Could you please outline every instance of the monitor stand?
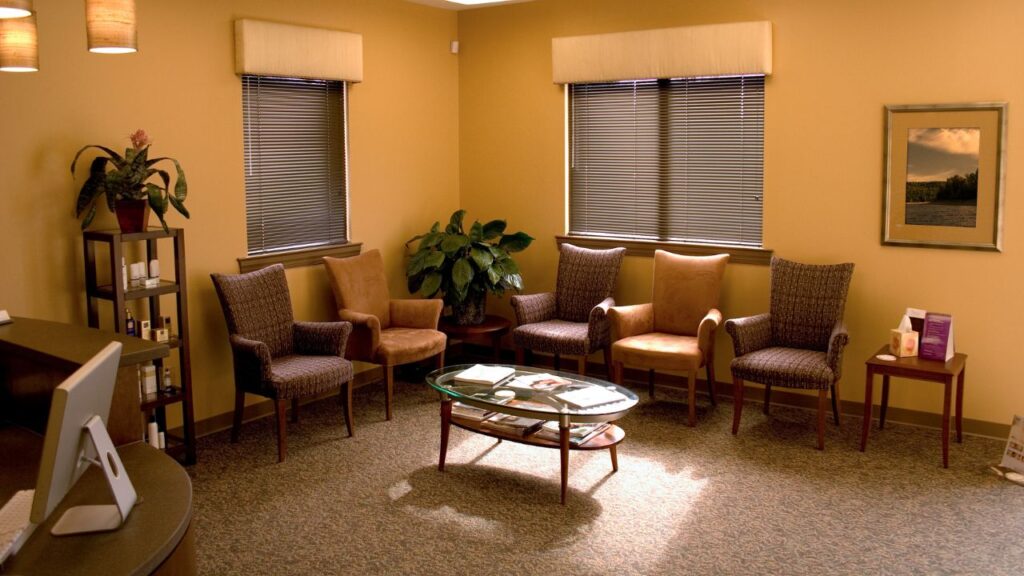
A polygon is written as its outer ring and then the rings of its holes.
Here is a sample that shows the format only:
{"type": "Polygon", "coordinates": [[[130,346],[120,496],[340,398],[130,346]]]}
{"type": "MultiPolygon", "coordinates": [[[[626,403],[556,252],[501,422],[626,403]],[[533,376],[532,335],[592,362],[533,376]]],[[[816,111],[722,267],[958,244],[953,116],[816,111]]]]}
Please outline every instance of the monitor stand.
{"type": "Polygon", "coordinates": [[[98,415],[93,415],[83,428],[98,455],[94,461],[83,454],[82,458],[102,467],[109,487],[116,504],[102,505],[85,505],[69,508],[54,525],[51,530],[51,534],[58,536],[116,530],[124,522],[137,500],[137,494],[125,470],[102,420],[98,415]]]}

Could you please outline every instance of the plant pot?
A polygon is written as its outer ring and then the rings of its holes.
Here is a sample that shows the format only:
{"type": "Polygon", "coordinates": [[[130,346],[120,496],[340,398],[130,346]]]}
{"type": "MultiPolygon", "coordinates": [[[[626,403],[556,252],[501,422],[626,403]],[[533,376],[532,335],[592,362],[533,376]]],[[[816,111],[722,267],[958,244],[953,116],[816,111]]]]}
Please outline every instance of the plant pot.
{"type": "Polygon", "coordinates": [[[126,234],[146,231],[150,213],[150,208],[148,200],[115,200],[115,211],[121,232],[126,234]]]}
{"type": "Polygon", "coordinates": [[[482,324],[485,318],[486,292],[475,293],[471,292],[461,303],[452,304],[452,320],[454,324],[462,326],[482,324]]]}

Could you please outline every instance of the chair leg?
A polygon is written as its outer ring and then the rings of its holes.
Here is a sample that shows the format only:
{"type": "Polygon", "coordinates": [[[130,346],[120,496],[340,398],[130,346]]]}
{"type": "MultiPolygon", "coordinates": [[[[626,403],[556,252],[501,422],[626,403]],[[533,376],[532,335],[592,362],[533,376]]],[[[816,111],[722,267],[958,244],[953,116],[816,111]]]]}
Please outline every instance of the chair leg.
{"type": "Polygon", "coordinates": [[[732,434],[735,435],[738,433],[743,407],[743,399],[744,387],[743,380],[734,376],[733,381],[734,390],[733,392],[734,414],[732,430],[732,434]]]}
{"type": "Polygon", "coordinates": [[[696,370],[691,370],[688,374],[688,426],[695,427],[696,423],[696,370]]]}
{"type": "Polygon", "coordinates": [[[621,386],[623,381],[623,364],[620,362],[613,362],[613,382],[621,386]]]}
{"type": "Polygon", "coordinates": [[[765,385],[764,397],[763,410],[764,415],[769,415],[770,407],[771,385],[765,385]]]}
{"type": "Polygon", "coordinates": [[[286,431],[287,409],[287,400],[283,399],[276,399],[275,404],[276,411],[279,463],[285,460],[287,451],[286,444],[286,431]]]}
{"type": "Polygon", "coordinates": [[[352,390],[353,386],[352,379],[342,384],[342,388],[339,393],[339,401],[343,408],[343,412],[349,437],[354,436],[354,427],[352,411],[352,390]]]}
{"type": "Polygon", "coordinates": [[[839,389],[838,380],[832,383],[832,409],[836,426],[840,426],[840,413],[841,401],[839,393],[839,389]]]}
{"type": "Polygon", "coordinates": [[[239,437],[244,409],[245,392],[240,389],[236,389],[235,403],[234,407],[233,422],[231,436],[231,442],[236,444],[239,440],[239,437]]]}
{"type": "Polygon", "coordinates": [[[826,411],[828,390],[826,389],[819,390],[818,407],[818,418],[817,429],[818,441],[817,446],[818,450],[824,450],[825,415],[826,411]]]}
{"type": "Polygon", "coordinates": [[[714,363],[713,358],[710,354],[707,359],[706,369],[708,393],[710,397],[712,406],[717,406],[716,388],[716,384],[714,370],[714,363]]]}
{"type": "Polygon", "coordinates": [[[515,361],[516,365],[522,366],[526,366],[526,352],[524,348],[516,346],[515,351],[515,361]]]}
{"type": "Polygon", "coordinates": [[[299,406],[300,406],[298,398],[292,399],[292,403],[291,422],[296,424],[299,420],[299,406]]]}
{"type": "Polygon", "coordinates": [[[610,380],[613,378],[611,347],[606,345],[603,349],[603,353],[607,376],[610,380]]]}
{"type": "Polygon", "coordinates": [[[440,369],[444,368],[445,364],[445,350],[442,349],[437,356],[437,368],[440,369]]]}
{"type": "Polygon", "coordinates": [[[386,383],[386,396],[385,400],[386,404],[386,420],[391,420],[392,416],[392,400],[394,384],[394,366],[386,365],[385,367],[386,383]]]}
{"type": "Polygon", "coordinates": [[[582,354],[578,360],[578,374],[582,377],[586,376],[586,372],[587,356],[582,354]]]}
{"type": "Polygon", "coordinates": [[[554,355],[553,362],[554,370],[560,370],[560,354],[556,353],[554,355]]]}
{"type": "Polygon", "coordinates": [[[649,398],[653,399],[655,395],[655,372],[653,369],[649,369],[648,374],[648,386],[649,398]]]}

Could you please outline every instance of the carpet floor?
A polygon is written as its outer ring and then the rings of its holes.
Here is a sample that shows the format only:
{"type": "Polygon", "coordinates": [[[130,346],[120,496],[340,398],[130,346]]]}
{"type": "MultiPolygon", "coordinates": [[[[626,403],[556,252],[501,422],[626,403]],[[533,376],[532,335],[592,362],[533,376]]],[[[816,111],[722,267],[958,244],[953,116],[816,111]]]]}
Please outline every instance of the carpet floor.
{"type": "Polygon", "coordinates": [[[846,416],[841,428],[828,425],[825,452],[815,450],[815,413],[780,406],[764,417],[757,402],[747,405],[739,436],[730,435],[732,405],[726,400],[714,408],[698,400],[698,427],[688,429],[682,394],[660,388],[654,401],[645,398],[620,424],[628,434],[619,451],[619,472],[613,473],[607,451],[571,453],[567,505],[559,506],[559,460],[557,451],[495,440],[452,427],[446,471],[438,473],[439,419],[437,394],[421,382],[397,383],[394,420],[385,422],[382,386],[368,386],[354,392],[355,437],[347,438],[340,407],[332,398],[303,407],[301,422],[289,425],[289,459],[278,465],[271,418],[244,425],[240,444],[230,444],[228,431],[200,439],[197,465],[191,467],[198,562],[201,574],[783,574],[1018,574],[1024,562],[1024,488],[1001,479],[987,469],[1002,454],[1003,442],[971,436],[950,447],[950,469],[942,469],[938,430],[891,424],[883,431],[873,430],[866,453],[859,452],[860,418],[846,416]]]}

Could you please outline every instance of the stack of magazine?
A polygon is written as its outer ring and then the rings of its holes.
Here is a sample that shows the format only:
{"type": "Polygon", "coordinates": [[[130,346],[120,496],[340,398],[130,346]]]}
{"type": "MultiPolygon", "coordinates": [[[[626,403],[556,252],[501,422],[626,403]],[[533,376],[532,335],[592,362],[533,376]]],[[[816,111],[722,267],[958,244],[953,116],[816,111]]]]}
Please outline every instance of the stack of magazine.
{"type": "Polygon", "coordinates": [[[477,384],[494,385],[511,376],[515,373],[514,368],[506,366],[498,366],[477,364],[456,374],[454,378],[456,382],[464,383],[477,384]]]}
{"type": "MultiPolygon", "coordinates": [[[[610,424],[601,422],[603,423],[587,423],[571,424],[569,432],[569,441],[571,445],[576,446],[582,445],[608,428],[610,424]]],[[[535,436],[556,442],[560,440],[560,434],[559,423],[556,421],[549,421],[544,423],[538,431],[534,434],[535,436]]]]}
{"type": "Polygon", "coordinates": [[[495,414],[488,419],[484,420],[482,425],[485,428],[521,437],[527,436],[537,431],[544,424],[543,420],[504,414],[495,414]]]}
{"type": "Polygon", "coordinates": [[[578,408],[587,408],[621,401],[627,398],[624,395],[613,389],[609,389],[598,386],[589,386],[555,394],[556,398],[578,408]]]}
{"type": "Polygon", "coordinates": [[[452,415],[463,419],[475,422],[481,422],[492,416],[495,412],[457,402],[454,402],[452,406],[452,415]]]}

